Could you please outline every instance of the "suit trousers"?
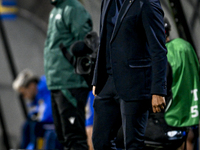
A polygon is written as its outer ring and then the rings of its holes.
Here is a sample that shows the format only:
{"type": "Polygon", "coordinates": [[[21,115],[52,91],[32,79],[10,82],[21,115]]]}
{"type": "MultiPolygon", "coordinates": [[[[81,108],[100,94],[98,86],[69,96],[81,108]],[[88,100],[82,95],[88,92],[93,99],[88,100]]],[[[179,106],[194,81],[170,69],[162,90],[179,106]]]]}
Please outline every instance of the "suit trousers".
{"type": "Polygon", "coordinates": [[[52,109],[55,128],[58,139],[67,149],[68,150],[88,150],[87,139],[85,128],[85,107],[89,90],[88,88],[78,88],[76,89],[68,89],[73,97],[77,100],[77,107],[71,104],[71,102],[65,97],[61,91],[62,90],[52,90],[51,93],[52,109]]]}
{"type": "Polygon", "coordinates": [[[126,150],[140,150],[144,148],[144,135],[147,122],[148,118],[148,110],[151,104],[151,100],[145,100],[125,101],[120,99],[115,88],[112,75],[109,76],[105,85],[99,94],[95,98],[93,106],[94,106],[94,117],[93,134],[92,138],[94,147],[95,150],[111,150],[116,149],[116,144],[115,142],[118,130],[122,125],[124,137],[124,146],[126,150]]]}

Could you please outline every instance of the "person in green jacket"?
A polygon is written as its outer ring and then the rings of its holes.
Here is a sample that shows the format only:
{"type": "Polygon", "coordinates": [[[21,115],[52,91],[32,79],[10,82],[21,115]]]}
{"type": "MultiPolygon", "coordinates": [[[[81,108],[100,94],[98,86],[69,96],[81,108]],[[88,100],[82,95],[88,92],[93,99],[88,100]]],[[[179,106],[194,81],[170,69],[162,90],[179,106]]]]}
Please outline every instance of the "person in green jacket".
{"type": "MultiPolygon", "coordinates": [[[[193,134],[192,131],[196,130],[196,126],[199,124],[200,98],[200,79],[199,75],[200,71],[200,67],[198,59],[196,54],[191,44],[183,39],[176,38],[170,41],[169,34],[171,27],[167,18],[165,18],[166,45],[168,52],[167,57],[171,67],[172,67],[173,82],[172,83],[172,96],[173,94],[172,102],[168,109],[166,109],[165,115],[165,119],[168,125],[176,127],[191,127],[187,139],[187,150],[193,150],[193,144],[190,139],[194,139],[196,137],[190,137],[190,134],[193,134]]],[[[196,134],[197,137],[197,131],[196,134]]]]}
{"type": "Polygon", "coordinates": [[[87,139],[85,131],[85,106],[89,90],[87,83],[81,75],[75,74],[74,68],[63,55],[59,47],[61,43],[65,46],[68,52],[72,55],[70,50],[70,46],[76,41],[83,40],[86,34],[92,30],[92,22],[91,17],[80,2],[77,0],[51,0],[51,3],[55,6],[50,13],[49,17],[49,21],[46,42],[45,40],[44,57],[44,66],[48,89],[51,91],[52,105],[53,116],[56,132],[59,140],[64,146],[70,150],[88,150],[87,139]]]}

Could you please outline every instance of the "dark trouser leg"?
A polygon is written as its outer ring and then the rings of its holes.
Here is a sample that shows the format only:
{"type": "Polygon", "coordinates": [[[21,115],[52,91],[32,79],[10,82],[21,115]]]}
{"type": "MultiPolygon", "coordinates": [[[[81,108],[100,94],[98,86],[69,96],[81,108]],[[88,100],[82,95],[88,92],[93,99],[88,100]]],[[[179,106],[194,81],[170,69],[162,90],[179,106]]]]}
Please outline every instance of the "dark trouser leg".
{"type": "Polygon", "coordinates": [[[31,138],[30,131],[30,122],[28,119],[24,124],[22,130],[22,135],[21,133],[22,137],[20,149],[25,149],[27,147],[31,140],[29,139],[31,138]]]}
{"type": "MultiPolygon", "coordinates": [[[[75,141],[72,146],[72,150],[88,150],[87,139],[85,125],[85,108],[87,100],[88,95],[89,93],[89,89],[87,88],[82,88],[78,89],[70,89],[72,96],[76,98],[78,102],[76,110],[76,115],[78,119],[77,120],[79,121],[75,122],[75,127],[73,129],[74,132],[73,136],[75,141]]],[[[70,132],[71,132],[72,129],[68,128],[68,130],[66,130],[66,134],[70,132]]]]}
{"type": "Polygon", "coordinates": [[[64,142],[64,140],[62,128],[62,124],[61,119],[58,108],[56,101],[56,100],[60,98],[57,97],[61,94],[58,94],[61,92],[58,90],[52,90],[51,93],[51,99],[52,107],[52,111],[54,122],[56,132],[58,140],[63,144],[64,142]]]}
{"type": "Polygon", "coordinates": [[[144,147],[144,135],[148,118],[148,109],[150,105],[151,100],[135,101],[128,102],[121,100],[120,101],[121,110],[122,116],[122,122],[124,137],[124,141],[126,150],[142,150],[144,147]]]}
{"type": "Polygon", "coordinates": [[[112,78],[109,77],[106,84],[101,92],[95,97],[94,104],[94,115],[93,134],[92,138],[93,142],[93,145],[95,150],[111,150],[116,149],[115,142],[114,143],[117,133],[117,132],[121,125],[121,120],[120,107],[118,99],[116,96],[116,93],[112,79],[112,78]]]}
{"type": "Polygon", "coordinates": [[[52,91],[52,102],[53,112],[54,122],[59,141],[65,146],[71,150],[88,150],[86,133],[85,132],[85,111],[84,111],[87,98],[89,90],[86,88],[81,88],[79,89],[70,89],[71,94],[77,101],[77,107],[74,107],[62,93],[62,92],[58,90],[56,91],[52,91]]]}

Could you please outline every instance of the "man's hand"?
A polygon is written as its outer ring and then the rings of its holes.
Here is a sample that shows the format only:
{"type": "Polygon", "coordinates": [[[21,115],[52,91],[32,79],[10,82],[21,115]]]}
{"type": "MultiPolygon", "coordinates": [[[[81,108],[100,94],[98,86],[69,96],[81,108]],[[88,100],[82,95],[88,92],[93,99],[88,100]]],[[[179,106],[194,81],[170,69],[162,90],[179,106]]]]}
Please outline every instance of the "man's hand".
{"type": "Polygon", "coordinates": [[[93,95],[96,96],[95,90],[96,92],[96,86],[93,86],[92,91],[93,95]]]}
{"type": "Polygon", "coordinates": [[[166,105],[165,101],[165,97],[164,97],[157,95],[152,95],[152,108],[154,113],[158,112],[162,112],[161,111],[162,108],[163,110],[166,105]]]}

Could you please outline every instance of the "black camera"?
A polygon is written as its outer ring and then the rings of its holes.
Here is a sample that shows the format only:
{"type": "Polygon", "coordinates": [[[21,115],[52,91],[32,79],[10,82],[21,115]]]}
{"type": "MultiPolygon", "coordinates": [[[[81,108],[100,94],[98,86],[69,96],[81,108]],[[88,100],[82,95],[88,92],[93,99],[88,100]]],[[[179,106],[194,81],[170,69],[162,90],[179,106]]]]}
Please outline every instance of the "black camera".
{"type": "Polygon", "coordinates": [[[85,79],[90,83],[91,81],[94,68],[96,60],[97,52],[99,44],[99,38],[97,34],[98,33],[91,31],[93,32],[89,32],[85,37],[83,41],[78,41],[71,45],[70,50],[73,55],[70,54],[64,46],[63,44],[60,45],[60,49],[61,49],[64,56],[74,67],[75,69],[75,73],[84,76],[85,79]]]}

